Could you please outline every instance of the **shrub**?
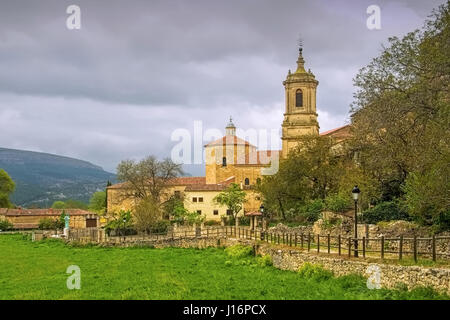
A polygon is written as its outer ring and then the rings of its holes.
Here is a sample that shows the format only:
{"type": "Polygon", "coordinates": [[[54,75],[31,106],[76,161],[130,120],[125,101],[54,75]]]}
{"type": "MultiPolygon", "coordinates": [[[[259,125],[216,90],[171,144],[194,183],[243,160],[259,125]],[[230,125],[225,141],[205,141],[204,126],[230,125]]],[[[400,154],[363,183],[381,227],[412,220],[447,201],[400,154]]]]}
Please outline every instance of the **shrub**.
{"type": "Polygon", "coordinates": [[[308,222],[312,222],[312,223],[318,220],[321,212],[325,208],[325,204],[323,200],[321,199],[315,199],[317,200],[312,200],[308,203],[304,207],[306,215],[308,222]]]}
{"type": "Polygon", "coordinates": [[[315,280],[320,280],[318,281],[326,280],[332,278],[333,274],[331,271],[324,269],[322,265],[318,264],[313,264],[306,262],[299,268],[298,272],[301,277],[307,278],[311,278],[315,280]]]}
{"type": "Polygon", "coordinates": [[[242,217],[238,217],[239,223],[239,225],[244,226],[249,226],[250,224],[250,217],[246,216],[240,216],[242,217]]]}
{"type": "Polygon", "coordinates": [[[59,220],[55,220],[50,218],[44,218],[39,221],[39,224],[38,228],[42,230],[49,230],[60,229],[64,228],[64,224],[59,220]]]}
{"type": "Polygon", "coordinates": [[[5,219],[6,220],[1,219],[0,222],[0,229],[1,231],[5,231],[13,229],[13,224],[9,222],[9,221],[5,219]]]}
{"type": "Polygon", "coordinates": [[[400,207],[397,201],[391,201],[387,202],[382,202],[374,207],[363,212],[361,218],[361,222],[372,224],[375,224],[381,221],[403,220],[410,221],[411,217],[400,207]]]}
{"type": "Polygon", "coordinates": [[[249,246],[238,245],[235,245],[228,247],[225,249],[226,254],[233,258],[244,258],[253,255],[253,248],[249,246]]]}
{"type": "Polygon", "coordinates": [[[221,225],[221,221],[213,220],[208,220],[204,222],[204,225],[207,226],[214,226],[221,225]]]}
{"type": "Polygon", "coordinates": [[[170,221],[166,220],[159,220],[161,221],[157,221],[152,227],[151,225],[151,232],[154,233],[167,233],[168,229],[168,228],[170,225],[170,221]]]}
{"type": "Polygon", "coordinates": [[[273,265],[273,261],[271,256],[269,255],[265,255],[261,257],[258,257],[257,262],[259,266],[271,266],[273,265]]]}
{"type": "Polygon", "coordinates": [[[331,195],[326,198],[325,201],[325,205],[328,210],[335,212],[344,212],[350,208],[351,207],[351,203],[349,199],[338,194],[334,194],[336,195],[331,195]]]}

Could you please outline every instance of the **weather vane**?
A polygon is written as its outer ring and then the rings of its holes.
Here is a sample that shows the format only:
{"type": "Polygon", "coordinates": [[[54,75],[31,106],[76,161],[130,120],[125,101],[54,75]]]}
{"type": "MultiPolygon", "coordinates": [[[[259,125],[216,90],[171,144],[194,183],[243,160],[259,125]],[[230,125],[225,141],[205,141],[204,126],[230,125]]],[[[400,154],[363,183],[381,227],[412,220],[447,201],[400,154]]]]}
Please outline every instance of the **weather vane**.
{"type": "Polygon", "coordinates": [[[302,52],[303,46],[303,40],[300,34],[298,40],[299,51],[302,52]]]}

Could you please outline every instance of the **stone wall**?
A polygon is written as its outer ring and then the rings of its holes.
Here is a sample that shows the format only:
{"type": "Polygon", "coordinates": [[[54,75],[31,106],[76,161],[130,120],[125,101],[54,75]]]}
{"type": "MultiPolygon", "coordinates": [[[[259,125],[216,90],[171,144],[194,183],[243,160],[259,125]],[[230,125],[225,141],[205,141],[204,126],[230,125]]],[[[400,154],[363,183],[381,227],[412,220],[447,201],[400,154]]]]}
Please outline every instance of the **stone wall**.
{"type": "Polygon", "coordinates": [[[296,271],[306,262],[322,265],[326,269],[332,271],[336,276],[340,276],[350,274],[358,274],[367,278],[369,275],[367,272],[369,266],[376,266],[380,268],[381,274],[381,287],[393,289],[400,283],[405,285],[410,289],[419,286],[431,287],[440,292],[446,293],[450,295],[450,269],[446,268],[428,268],[416,266],[405,266],[369,263],[362,260],[356,260],[311,254],[304,253],[299,250],[293,250],[285,248],[279,248],[265,244],[262,244],[257,247],[257,253],[263,255],[268,255],[272,256],[274,266],[281,269],[296,271]]]}
{"type": "Polygon", "coordinates": [[[272,257],[274,267],[285,270],[297,271],[305,262],[322,265],[326,269],[332,271],[336,276],[340,276],[350,274],[358,274],[367,278],[370,276],[367,272],[369,266],[377,266],[381,272],[380,283],[382,287],[393,289],[400,283],[404,284],[409,289],[419,286],[429,286],[440,292],[446,293],[450,295],[450,268],[428,268],[416,266],[408,266],[392,265],[377,263],[370,263],[366,261],[326,255],[320,255],[286,247],[273,245],[263,242],[246,239],[237,239],[228,237],[223,234],[206,236],[202,235],[185,238],[186,237],[175,238],[168,235],[164,237],[147,239],[143,237],[116,237],[104,238],[97,233],[98,243],[102,246],[118,246],[122,247],[143,246],[158,248],[172,247],[191,248],[226,247],[237,244],[249,245],[254,247],[256,254],[269,255],[272,257]]]}

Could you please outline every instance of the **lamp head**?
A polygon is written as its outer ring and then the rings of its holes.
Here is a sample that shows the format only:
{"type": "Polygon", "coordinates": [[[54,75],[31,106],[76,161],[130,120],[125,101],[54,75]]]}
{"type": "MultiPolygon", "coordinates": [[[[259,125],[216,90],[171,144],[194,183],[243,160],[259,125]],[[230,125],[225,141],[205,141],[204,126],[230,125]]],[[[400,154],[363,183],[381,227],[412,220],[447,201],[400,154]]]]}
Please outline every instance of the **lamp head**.
{"type": "Polygon", "coordinates": [[[356,184],[355,186],[352,190],[353,199],[356,201],[358,200],[360,192],[360,190],[356,184]]]}

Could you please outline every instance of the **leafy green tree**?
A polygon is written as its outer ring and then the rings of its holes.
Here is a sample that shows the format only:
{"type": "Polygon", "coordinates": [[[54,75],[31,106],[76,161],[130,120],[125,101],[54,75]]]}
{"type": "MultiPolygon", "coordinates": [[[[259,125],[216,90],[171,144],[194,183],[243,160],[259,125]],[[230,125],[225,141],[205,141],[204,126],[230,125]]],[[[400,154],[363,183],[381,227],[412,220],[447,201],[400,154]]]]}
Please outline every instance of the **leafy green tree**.
{"type": "Polygon", "coordinates": [[[450,3],[448,2],[433,12],[431,19],[427,21],[424,29],[409,33],[401,39],[395,37],[389,38],[389,46],[365,68],[361,69],[355,80],[355,84],[358,88],[352,108],[352,122],[354,130],[354,148],[359,151],[361,165],[378,180],[383,192],[383,200],[390,200],[404,195],[403,186],[409,174],[415,172],[420,175],[429,170],[435,161],[442,161],[448,153],[450,137],[449,106],[450,48],[450,3]]]}
{"type": "Polygon", "coordinates": [[[0,169],[0,208],[8,208],[12,207],[12,205],[10,201],[10,196],[14,191],[15,187],[15,183],[14,182],[10,177],[7,172],[2,169],[0,169]]]}
{"type": "Polygon", "coordinates": [[[389,39],[389,46],[365,68],[361,69],[355,80],[355,84],[358,88],[352,108],[352,122],[354,133],[352,148],[358,151],[359,161],[363,169],[379,182],[383,201],[404,199],[409,212],[421,223],[427,225],[446,224],[448,212],[448,192],[450,185],[448,174],[450,147],[450,93],[450,2],[446,2],[432,13],[424,28],[409,33],[403,38],[394,37],[389,39]]]}
{"type": "Polygon", "coordinates": [[[66,205],[64,201],[55,201],[52,205],[51,207],[54,209],[64,209],[66,205]]]}
{"type": "Polygon", "coordinates": [[[90,199],[89,204],[89,209],[95,211],[99,213],[104,213],[106,208],[106,191],[99,191],[94,193],[90,199]]]}
{"type": "Polygon", "coordinates": [[[226,206],[228,210],[232,212],[234,219],[236,219],[237,215],[242,209],[243,205],[246,201],[246,195],[245,191],[241,190],[240,186],[234,183],[233,183],[224,191],[220,193],[214,197],[213,201],[220,205],[226,206]]]}
{"type": "Polygon", "coordinates": [[[138,204],[134,208],[134,216],[133,214],[134,225],[137,231],[149,233],[156,224],[162,219],[162,215],[161,210],[159,203],[156,203],[153,198],[150,197],[146,199],[141,199],[138,204]]]}

